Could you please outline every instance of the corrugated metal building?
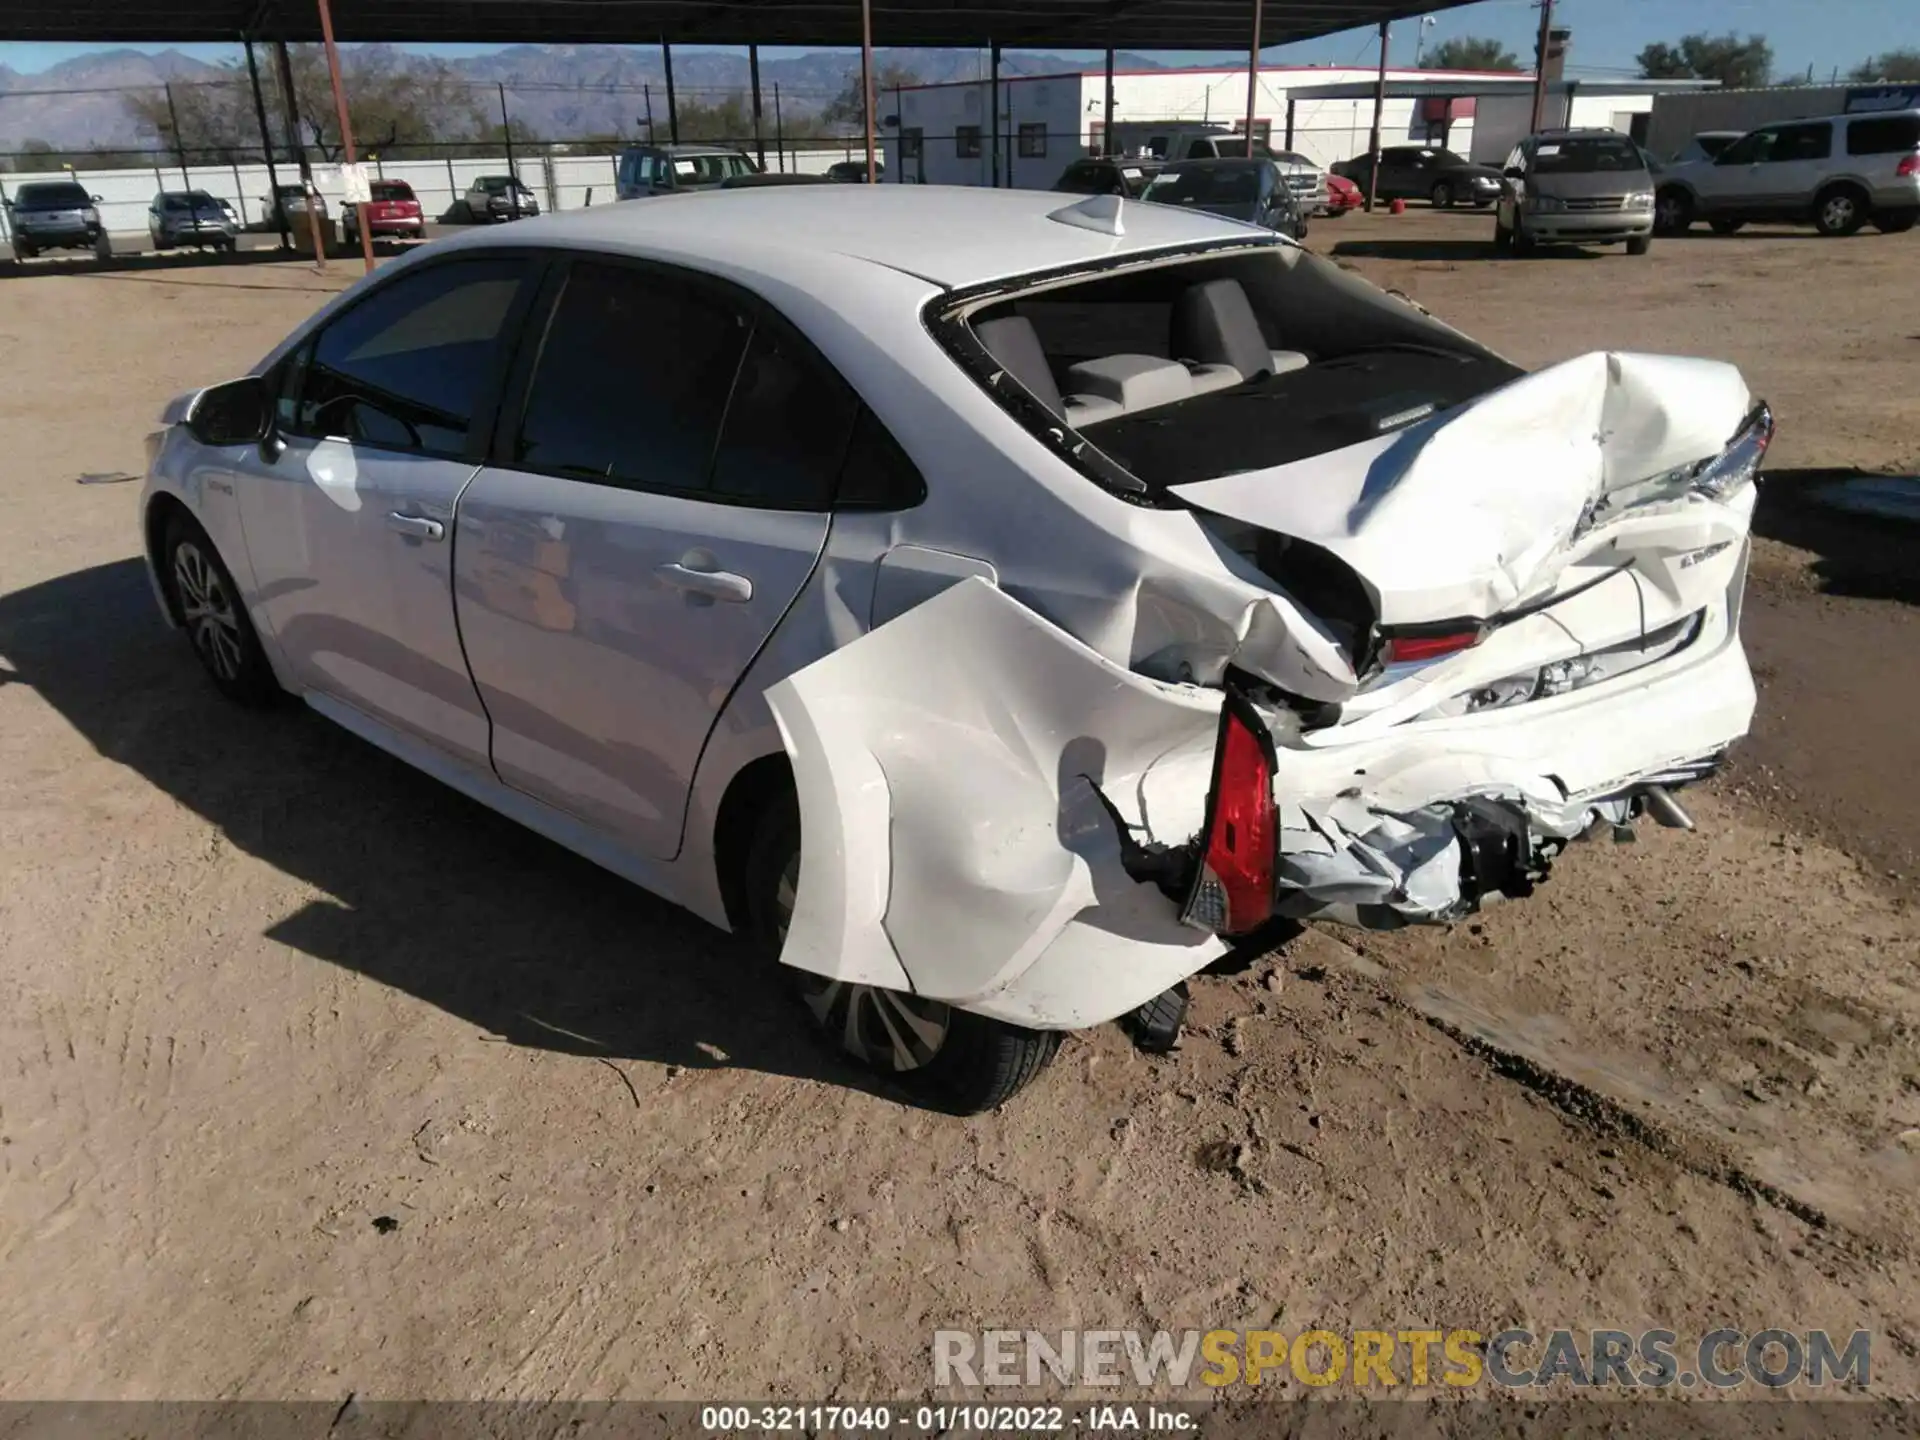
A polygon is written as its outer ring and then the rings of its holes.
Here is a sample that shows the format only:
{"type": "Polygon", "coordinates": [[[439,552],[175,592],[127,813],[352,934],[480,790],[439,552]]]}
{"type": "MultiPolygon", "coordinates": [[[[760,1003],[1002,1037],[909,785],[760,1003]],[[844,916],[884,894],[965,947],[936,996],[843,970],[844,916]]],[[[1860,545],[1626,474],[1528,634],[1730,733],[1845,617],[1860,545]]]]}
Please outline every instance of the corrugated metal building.
{"type": "Polygon", "coordinates": [[[1847,86],[1788,86],[1661,96],[1654,106],[1645,146],[1656,155],[1667,156],[1682,148],[1694,134],[1712,130],[1748,131],[1778,121],[1840,114],[1855,110],[1887,110],[1920,108],[1920,84],[1894,83],[1847,86]]]}

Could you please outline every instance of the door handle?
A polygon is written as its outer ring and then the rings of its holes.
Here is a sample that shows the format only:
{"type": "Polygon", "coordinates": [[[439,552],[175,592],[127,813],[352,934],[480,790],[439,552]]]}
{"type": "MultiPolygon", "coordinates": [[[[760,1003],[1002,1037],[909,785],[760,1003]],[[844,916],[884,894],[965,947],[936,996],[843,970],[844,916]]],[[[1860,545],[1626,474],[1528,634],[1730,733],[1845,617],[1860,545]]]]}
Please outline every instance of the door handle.
{"type": "Polygon", "coordinates": [[[669,562],[656,567],[654,575],[665,584],[691,593],[734,603],[749,601],[753,594],[752,581],[747,577],[729,572],[697,570],[676,562],[669,562]]]}
{"type": "Polygon", "coordinates": [[[432,541],[442,540],[445,534],[444,523],[433,519],[408,515],[397,512],[390,512],[387,518],[388,529],[413,538],[432,541]]]}

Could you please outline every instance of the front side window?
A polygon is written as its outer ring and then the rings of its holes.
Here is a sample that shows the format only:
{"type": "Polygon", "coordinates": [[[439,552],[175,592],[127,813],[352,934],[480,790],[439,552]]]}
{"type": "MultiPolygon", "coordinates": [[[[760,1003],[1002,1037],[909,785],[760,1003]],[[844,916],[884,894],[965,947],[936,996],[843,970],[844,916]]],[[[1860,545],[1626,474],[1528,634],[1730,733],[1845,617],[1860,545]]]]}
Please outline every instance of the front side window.
{"type": "Polygon", "coordinates": [[[454,261],[404,273],[328,324],[311,344],[287,428],[299,436],[341,438],[378,447],[449,457],[464,455],[481,400],[500,360],[505,326],[525,273],[524,261],[506,257],[454,261]]]}
{"type": "Polygon", "coordinates": [[[1729,145],[1716,160],[1715,164],[1731,167],[1761,163],[1770,158],[1777,136],[1773,129],[1764,129],[1752,132],[1729,145]]]}
{"type": "Polygon", "coordinates": [[[981,153],[981,128],[976,125],[962,125],[956,127],[955,136],[956,158],[978,158],[981,153]]]}
{"type": "Polygon", "coordinates": [[[636,488],[697,491],[707,483],[720,425],[748,338],[748,318],[719,291],[655,269],[580,261],[573,265],[546,328],[511,456],[515,463],[557,474],[636,488]]]}

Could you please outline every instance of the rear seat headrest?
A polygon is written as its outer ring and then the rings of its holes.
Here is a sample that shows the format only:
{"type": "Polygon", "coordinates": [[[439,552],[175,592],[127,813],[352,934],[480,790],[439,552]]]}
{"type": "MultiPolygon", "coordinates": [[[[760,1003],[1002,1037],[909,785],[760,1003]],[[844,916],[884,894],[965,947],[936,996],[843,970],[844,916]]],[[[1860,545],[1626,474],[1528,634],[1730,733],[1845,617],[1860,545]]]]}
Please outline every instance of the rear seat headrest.
{"type": "Polygon", "coordinates": [[[1012,315],[975,324],[974,333],[989,354],[1056,416],[1064,418],[1065,406],[1038,336],[1030,320],[1022,316],[1012,315]]]}
{"type": "Polygon", "coordinates": [[[1247,380],[1274,373],[1274,359],[1244,290],[1238,281],[1228,278],[1191,286],[1180,293],[1173,308],[1170,341],[1173,354],[1184,361],[1228,365],[1247,380]]]}

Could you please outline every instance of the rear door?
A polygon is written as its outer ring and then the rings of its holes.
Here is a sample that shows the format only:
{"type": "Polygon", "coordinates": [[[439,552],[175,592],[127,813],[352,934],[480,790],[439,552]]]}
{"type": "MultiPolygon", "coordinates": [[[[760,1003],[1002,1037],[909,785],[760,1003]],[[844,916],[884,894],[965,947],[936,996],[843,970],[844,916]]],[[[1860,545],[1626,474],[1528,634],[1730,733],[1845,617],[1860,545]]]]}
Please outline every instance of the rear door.
{"type": "Polygon", "coordinates": [[[1770,205],[1783,214],[1797,216],[1810,212],[1816,195],[1830,170],[1833,147],[1833,125],[1831,121],[1822,120],[1780,126],[1771,154],[1761,168],[1769,174],[1766,185],[1770,205]]]}
{"type": "Polygon", "coordinates": [[[277,435],[269,445],[250,450],[237,475],[241,515],[255,583],[255,613],[273,633],[298,687],[332,697],[397,730],[427,741],[468,765],[486,766],[487,722],[462,657],[452,601],[452,531],[457,498],[485,455],[486,419],[504,377],[506,350],[529,300],[533,261],[512,255],[480,254],[407,268],[334,317],[290,357],[283,379],[277,435]]]}
{"type": "Polygon", "coordinates": [[[709,732],[736,684],[806,582],[827,537],[834,482],[858,409],[852,393],[790,328],[742,291],[673,267],[577,256],[554,276],[496,430],[493,461],[476,476],[460,502],[455,602],[472,674],[492,720],[492,761],[501,780],[653,858],[677,853],[690,783],[709,732]]]}

